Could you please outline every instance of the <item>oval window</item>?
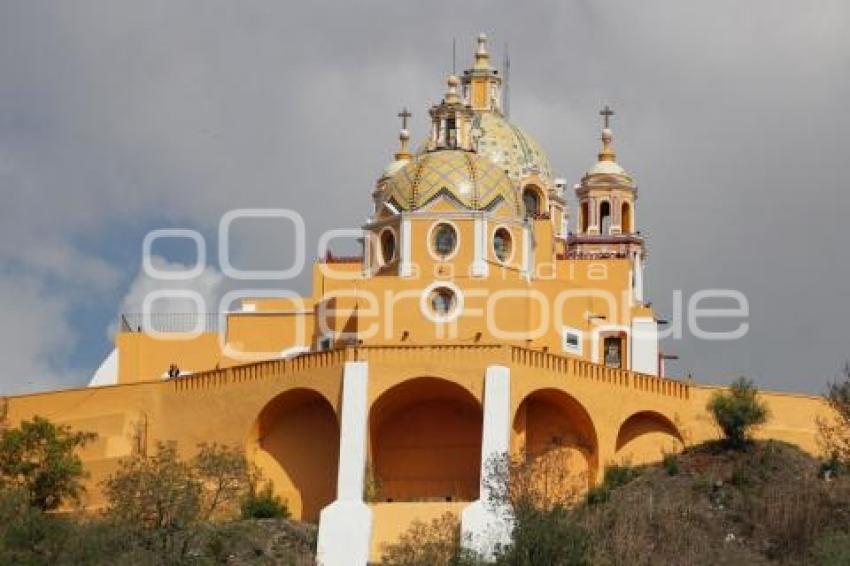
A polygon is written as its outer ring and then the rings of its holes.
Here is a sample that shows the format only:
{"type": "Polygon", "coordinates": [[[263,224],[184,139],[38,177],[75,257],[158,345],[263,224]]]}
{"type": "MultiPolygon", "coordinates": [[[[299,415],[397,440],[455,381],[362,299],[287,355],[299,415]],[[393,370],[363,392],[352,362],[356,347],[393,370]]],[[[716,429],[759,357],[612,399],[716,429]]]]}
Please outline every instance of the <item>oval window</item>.
{"type": "Polygon", "coordinates": [[[384,264],[391,262],[395,256],[396,245],[394,233],[388,229],[381,233],[380,240],[382,260],[384,264]]]}
{"type": "Polygon", "coordinates": [[[494,234],[493,243],[494,253],[499,261],[504,262],[510,258],[512,251],[512,240],[511,233],[505,228],[498,228],[494,234]]]}
{"type": "Polygon", "coordinates": [[[434,232],[433,239],[433,248],[438,256],[445,257],[453,253],[457,245],[457,234],[454,228],[448,224],[439,224],[434,232]]]}
{"type": "Polygon", "coordinates": [[[430,299],[430,305],[433,312],[441,317],[445,317],[451,314],[455,309],[457,305],[457,299],[454,291],[446,287],[438,287],[431,292],[430,299]]]}

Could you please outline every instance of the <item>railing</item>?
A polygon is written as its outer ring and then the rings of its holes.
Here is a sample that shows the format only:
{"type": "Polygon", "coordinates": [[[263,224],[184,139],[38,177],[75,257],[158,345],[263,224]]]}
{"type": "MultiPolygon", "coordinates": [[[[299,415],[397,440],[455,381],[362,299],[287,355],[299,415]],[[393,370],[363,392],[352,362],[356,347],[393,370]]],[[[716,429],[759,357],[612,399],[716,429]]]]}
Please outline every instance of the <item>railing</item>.
{"type": "Polygon", "coordinates": [[[170,313],[124,313],[119,316],[119,323],[120,331],[129,333],[136,332],[179,333],[206,332],[219,332],[222,313],[210,313],[172,312],[170,313]]]}
{"type": "Polygon", "coordinates": [[[342,349],[304,354],[290,359],[268,360],[220,369],[211,370],[174,378],[170,380],[176,391],[191,391],[216,388],[228,385],[262,380],[330,367],[341,367],[347,358],[347,351],[342,349]]]}
{"type": "Polygon", "coordinates": [[[683,399],[688,399],[690,395],[690,385],[673,379],[655,376],[617,368],[612,368],[577,358],[564,356],[510,345],[511,352],[510,357],[512,363],[525,365],[558,373],[564,373],[573,375],[577,377],[651,393],[683,399]]]}

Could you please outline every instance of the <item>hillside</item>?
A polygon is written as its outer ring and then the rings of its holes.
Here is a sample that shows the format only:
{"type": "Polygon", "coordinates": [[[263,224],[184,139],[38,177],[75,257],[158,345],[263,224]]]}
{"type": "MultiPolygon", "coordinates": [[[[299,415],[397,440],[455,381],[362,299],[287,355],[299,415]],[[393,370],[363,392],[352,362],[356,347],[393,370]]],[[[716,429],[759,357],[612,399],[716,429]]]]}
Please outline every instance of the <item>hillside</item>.
{"type": "MultiPolygon", "coordinates": [[[[755,443],[743,452],[725,450],[716,444],[700,445],[674,457],[668,456],[663,464],[638,469],[636,477],[624,485],[611,489],[600,503],[584,505],[576,511],[579,522],[584,524],[591,536],[590,557],[592,563],[609,564],[850,564],[850,479],[823,473],[819,461],[786,444],[771,441],[755,443]]],[[[609,485],[629,474],[609,474],[609,485]]]]}

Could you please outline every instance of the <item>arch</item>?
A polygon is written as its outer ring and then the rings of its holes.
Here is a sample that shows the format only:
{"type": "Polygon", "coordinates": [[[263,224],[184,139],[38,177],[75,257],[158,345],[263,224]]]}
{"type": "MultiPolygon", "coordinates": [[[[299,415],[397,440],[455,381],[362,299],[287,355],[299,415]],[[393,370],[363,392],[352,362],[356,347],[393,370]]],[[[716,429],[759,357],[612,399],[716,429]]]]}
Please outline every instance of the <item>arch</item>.
{"type": "Polygon", "coordinates": [[[478,498],[483,414],[480,402],[465,388],[445,379],[430,377],[419,377],[402,382],[388,389],[373,403],[370,412],[370,438],[371,464],[378,501],[471,501],[478,498]]]}
{"type": "Polygon", "coordinates": [[[609,235],[611,227],[611,205],[607,200],[603,200],[600,204],[599,213],[599,219],[600,235],[609,235]]]}
{"type": "Polygon", "coordinates": [[[586,200],[581,203],[580,214],[580,233],[586,233],[588,229],[590,221],[589,216],[589,204],[586,200]]]}
{"type": "Polygon", "coordinates": [[[281,498],[286,500],[293,517],[308,521],[317,521],[322,508],[334,500],[336,491],[339,445],[339,426],[335,410],[324,396],[311,389],[297,388],[280,394],[267,403],[260,412],[252,428],[248,443],[248,455],[263,473],[264,478],[272,481],[276,492],[281,498]]]}
{"type": "Polygon", "coordinates": [[[623,421],[619,428],[616,443],[616,457],[618,461],[627,461],[632,464],[642,464],[661,460],[665,453],[676,452],[680,451],[684,444],[682,436],[677,426],[668,418],[662,414],[654,411],[640,411],[633,414],[623,421]]]}
{"type": "Polygon", "coordinates": [[[621,208],[621,229],[622,233],[627,234],[631,234],[633,229],[632,227],[631,206],[628,201],[623,201],[621,208]]]}
{"type": "Polygon", "coordinates": [[[547,388],[531,392],[519,404],[513,418],[513,452],[527,460],[537,458],[553,450],[564,451],[569,456],[568,464],[580,487],[590,487],[596,483],[599,467],[599,456],[597,432],[589,413],[582,404],[569,394],[559,389],[547,388]]]}
{"type": "Polygon", "coordinates": [[[524,187],[522,193],[522,199],[526,218],[533,218],[542,213],[544,209],[543,193],[536,185],[530,184],[524,187]]]}

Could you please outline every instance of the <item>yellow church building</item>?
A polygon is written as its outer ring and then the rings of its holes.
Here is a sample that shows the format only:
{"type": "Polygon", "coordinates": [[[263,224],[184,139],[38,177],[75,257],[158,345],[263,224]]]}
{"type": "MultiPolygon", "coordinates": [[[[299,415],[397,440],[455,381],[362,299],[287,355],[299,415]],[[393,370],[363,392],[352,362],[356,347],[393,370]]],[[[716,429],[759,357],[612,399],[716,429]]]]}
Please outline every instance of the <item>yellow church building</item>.
{"type": "MultiPolygon", "coordinates": [[[[482,473],[489,458],[507,452],[532,458],[554,447],[569,452],[576,475],[590,486],[599,480],[606,464],[623,461],[639,464],[719,435],[705,407],[716,387],[665,377],[659,346],[659,321],[644,294],[645,239],[639,230],[636,182],[617,160],[607,106],[598,157],[574,188],[578,210],[568,211],[566,182],[555,175],[544,151],[533,138],[507,119],[502,108],[502,77],[491,63],[485,35],[478,37],[472,68],[448,78],[445,96],[429,109],[430,134],[420,147],[412,149],[404,110],[399,149],[372,189],[372,213],[362,229],[362,256],[324,258],[313,266],[313,295],[243,298],[238,309],[221,315],[221,324],[199,325],[195,332],[125,316],[115,339],[115,350],[89,387],[7,398],[11,423],[37,415],[99,435],[81,454],[89,473],[87,503],[96,507],[101,500],[98,485],[124,456],[151,451],[158,441],[174,441],[188,455],[203,441],[242,446],[287,501],[295,518],[319,522],[319,561],[326,566],[363,564],[378,557],[381,543],[392,541],[415,518],[427,520],[449,511],[458,515],[467,542],[482,551],[505,534],[501,516],[488,506],[482,473]]],[[[773,417],[758,433],[816,451],[816,417],[827,409],[817,397],[762,392],[773,417]]]]}

